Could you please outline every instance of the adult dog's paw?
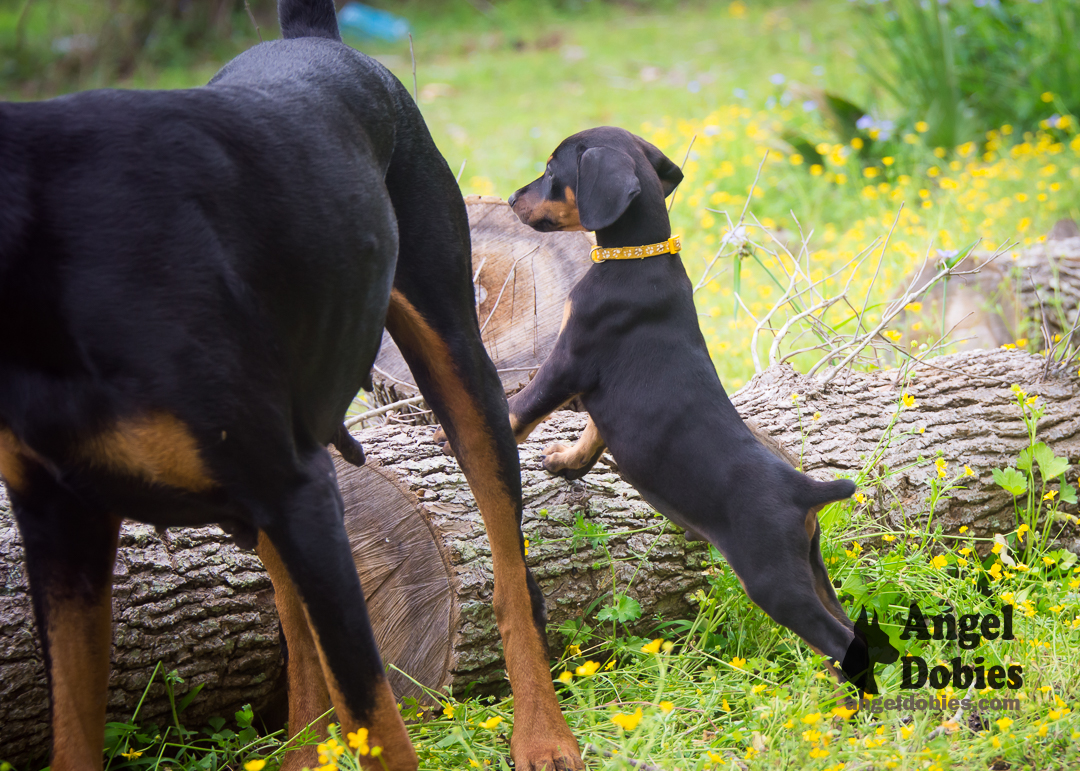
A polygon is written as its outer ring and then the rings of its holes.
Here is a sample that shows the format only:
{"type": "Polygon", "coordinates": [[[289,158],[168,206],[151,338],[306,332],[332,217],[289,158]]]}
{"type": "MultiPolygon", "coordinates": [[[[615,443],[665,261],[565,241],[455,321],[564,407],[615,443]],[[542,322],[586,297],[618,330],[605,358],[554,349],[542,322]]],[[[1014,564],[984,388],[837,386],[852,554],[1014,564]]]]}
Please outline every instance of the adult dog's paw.
{"type": "Polygon", "coordinates": [[[565,736],[556,737],[532,738],[517,742],[512,742],[512,754],[516,771],[582,771],[585,767],[576,741],[567,728],[565,736]]]}

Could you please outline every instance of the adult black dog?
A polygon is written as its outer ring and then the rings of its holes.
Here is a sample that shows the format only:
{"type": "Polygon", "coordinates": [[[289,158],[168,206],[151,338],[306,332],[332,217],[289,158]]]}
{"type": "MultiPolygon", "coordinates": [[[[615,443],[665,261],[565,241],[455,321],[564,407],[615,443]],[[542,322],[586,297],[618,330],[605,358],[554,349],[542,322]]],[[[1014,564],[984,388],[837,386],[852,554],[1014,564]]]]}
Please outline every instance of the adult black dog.
{"type": "MultiPolygon", "coordinates": [[[[290,728],[297,731],[333,704],[345,730],[369,729],[369,745],[384,748],[373,768],[413,769],[418,762],[384,676],[342,522],[342,504],[326,444],[332,441],[356,463],[363,455],[340,426],[347,407],[368,376],[385,322],[455,446],[487,525],[495,560],[496,610],[517,705],[513,749],[518,769],[580,767],[578,748],[558,710],[540,631],[544,605],[522,559],[519,465],[499,379],[481,345],[472,292],[468,222],[458,187],[405,88],[379,64],[340,43],[332,0],[280,0],[283,40],[261,44],[229,63],[207,87],[173,92],[94,91],[37,103],[0,105],[0,464],[22,536],[51,688],[54,769],[101,768],[111,629],[110,584],[120,522],[127,517],[163,527],[219,523],[257,549],[273,579],[289,652],[290,728]]],[[[311,750],[286,756],[290,767],[316,766],[311,750]]]]}
{"type": "Polygon", "coordinates": [[[562,142],[548,161],[544,176],[515,192],[509,202],[521,221],[539,230],[595,230],[594,264],[571,292],[565,308],[563,328],[553,350],[529,385],[510,399],[511,420],[519,443],[552,411],[579,396],[591,417],[582,437],[571,449],[557,444],[545,449],[544,467],[572,479],[586,474],[607,446],[626,477],[651,504],[677,524],[706,538],[722,552],[752,599],[776,621],[793,630],[819,652],[841,663],[844,674],[862,688],[873,688],[866,643],[838,602],[820,553],[820,529],[815,512],[825,503],[850,497],[856,486],[849,480],[821,482],[801,474],[767,450],[739,417],[719,381],[698,324],[691,285],[679,256],[680,240],[672,237],[665,199],[683,179],[682,171],[657,148],[624,130],[607,127],[580,132],[562,142]]]}

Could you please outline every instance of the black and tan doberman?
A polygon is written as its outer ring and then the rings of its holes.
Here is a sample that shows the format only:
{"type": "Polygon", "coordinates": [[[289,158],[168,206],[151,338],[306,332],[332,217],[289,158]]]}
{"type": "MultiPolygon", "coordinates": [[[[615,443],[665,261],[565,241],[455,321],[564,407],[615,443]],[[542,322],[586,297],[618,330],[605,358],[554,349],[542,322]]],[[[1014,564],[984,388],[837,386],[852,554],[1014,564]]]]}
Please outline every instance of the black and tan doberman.
{"type": "MultiPolygon", "coordinates": [[[[163,527],[220,524],[259,552],[273,580],[289,654],[290,726],[294,733],[333,705],[345,730],[369,729],[369,744],[384,749],[371,768],[416,769],[417,759],[387,683],[343,525],[343,506],[326,444],[333,442],[355,463],[363,454],[341,426],[347,407],[369,375],[385,322],[455,447],[486,523],[494,554],[495,608],[516,700],[513,753],[518,769],[581,768],[577,744],[559,713],[541,635],[544,603],[523,562],[519,464],[500,381],[481,345],[471,282],[469,229],[462,196],[407,90],[381,65],[341,43],[332,0],[280,0],[282,40],[260,44],[232,61],[205,87],[168,92],[92,91],[36,103],[0,103],[0,466],[21,532],[51,690],[53,769],[101,769],[111,638],[111,579],[121,520],[130,518],[163,527]]],[[[313,750],[286,754],[286,767],[316,766],[313,750]]]]}
{"type": "Polygon", "coordinates": [[[872,688],[865,643],[837,599],[820,553],[820,529],[815,512],[825,503],[850,497],[856,488],[850,480],[822,482],[801,474],[766,449],[740,418],[722,387],[700,331],[690,283],[680,257],[678,238],[672,237],[665,199],[683,179],[682,171],[653,145],[621,129],[606,127],[581,132],[563,141],[549,159],[543,176],[513,194],[509,203],[522,222],[542,231],[583,229],[596,232],[595,263],[571,291],[558,341],[532,381],[510,400],[511,421],[519,443],[554,410],[578,397],[591,416],[583,435],[573,447],[554,445],[545,449],[544,468],[571,479],[585,475],[607,446],[626,479],[657,509],[679,525],[707,539],[725,556],[749,595],[772,619],[796,632],[817,651],[842,664],[843,673],[862,688],[872,688]]]}

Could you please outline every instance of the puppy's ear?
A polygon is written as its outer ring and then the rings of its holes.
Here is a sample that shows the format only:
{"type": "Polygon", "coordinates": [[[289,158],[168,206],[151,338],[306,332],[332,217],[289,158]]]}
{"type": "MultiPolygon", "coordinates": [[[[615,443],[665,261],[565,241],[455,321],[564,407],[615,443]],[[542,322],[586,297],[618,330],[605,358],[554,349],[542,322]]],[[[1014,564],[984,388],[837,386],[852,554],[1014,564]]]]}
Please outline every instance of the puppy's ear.
{"type": "Polygon", "coordinates": [[[618,219],[641,191],[640,183],[636,175],[634,162],[630,155],[619,149],[603,146],[589,148],[579,157],[576,199],[580,221],[585,230],[594,231],[608,227],[618,219]]]}
{"type": "Polygon", "coordinates": [[[671,194],[683,179],[683,174],[680,168],[668,158],[655,146],[639,137],[635,136],[636,141],[660,178],[665,198],[671,194]]]}

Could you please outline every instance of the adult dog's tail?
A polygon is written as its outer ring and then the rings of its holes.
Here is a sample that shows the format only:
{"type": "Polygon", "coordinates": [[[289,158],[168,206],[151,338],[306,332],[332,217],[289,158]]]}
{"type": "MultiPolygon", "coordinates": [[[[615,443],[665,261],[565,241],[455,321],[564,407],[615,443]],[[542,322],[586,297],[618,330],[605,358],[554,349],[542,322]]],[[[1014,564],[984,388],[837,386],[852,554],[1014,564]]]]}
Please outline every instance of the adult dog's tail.
{"type": "Polygon", "coordinates": [[[278,0],[278,12],[283,38],[320,37],[335,40],[341,40],[333,0],[278,0]]]}

